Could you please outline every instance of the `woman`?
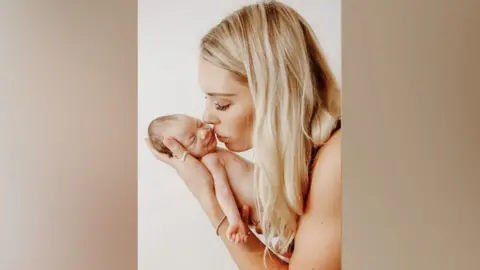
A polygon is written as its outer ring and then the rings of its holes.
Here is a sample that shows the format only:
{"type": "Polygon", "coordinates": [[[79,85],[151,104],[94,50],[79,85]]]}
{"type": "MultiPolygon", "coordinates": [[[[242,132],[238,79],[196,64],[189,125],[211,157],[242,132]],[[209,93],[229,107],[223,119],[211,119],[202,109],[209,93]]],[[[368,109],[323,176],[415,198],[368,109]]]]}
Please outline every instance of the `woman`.
{"type": "MultiPolygon", "coordinates": [[[[341,268],[341,133],[339,125],[341,106],[339,89],[322,53],[312,30],[308,24],[295,10],[281,3],[271,2],[246,6],[230,15],[209,31],[202,39],[199,66],[199,83],[206,96],[204,121],[212,125],[217,136],[230,151],[241,152],[253,148],[254,152],[255,177],[253,181],[261,229],[265,238],[265,244],[252,233],[245,244],[235,245],[224,237],[228,225],[216,199],[211,175],[200,162],[188,154],[178,142],[167,138],[164,142],[177,158],[170,158],[152,150],[159,159],[175,168],[189,189],[196,198],[222,239],[239,269],[313,269],[332,270],[341,268]],[[268,250],[273,250],[289,258],[286,262],[268,250]]],[[[245,222],[249,222],[249,208],[244,208],[243,213],[245,222]]]]}

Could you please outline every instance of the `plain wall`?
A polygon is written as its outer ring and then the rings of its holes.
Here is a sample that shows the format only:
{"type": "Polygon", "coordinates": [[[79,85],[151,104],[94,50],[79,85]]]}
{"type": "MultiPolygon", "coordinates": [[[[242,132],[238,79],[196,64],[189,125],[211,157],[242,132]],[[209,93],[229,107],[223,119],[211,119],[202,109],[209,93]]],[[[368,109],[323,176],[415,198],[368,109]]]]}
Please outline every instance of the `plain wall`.
{"type": "MultiPolygon", "coordinates": [[[[156,160],[146,147],[143,139],[147,134],[147,126],[152,119],[161,115],[173,113],[184,113],[201,118],[204,104],[203,94],[197,83],[198,48],[201,37],[226,15],[246,4],[256,2],[243,0],[229,1],[161,1],[141,0],[139,4],[139,100],[138,128],[139,146],[138,152],[139,162],[139,266],[141,270],[168,269],[236,269],[232,259],[215,233],[210,223],[196,201],[172,168],[156,160]]],[[[297,9],[311,24],[319,39],[334,72],[340,81],[341,59],[340,2],[336,0],[315,1],[282,1],[297,9]]],[[[242,156],[249,158],[251,152],[244,152],[242,156]]]]}
{"type": "Polygon", "coordinates": [[[0,270],[131,270],[137,267],[137,155],[136,149],[137,133],[137,39],[137,1],[17,1],[0,2],[0,237],[0,270]]]}

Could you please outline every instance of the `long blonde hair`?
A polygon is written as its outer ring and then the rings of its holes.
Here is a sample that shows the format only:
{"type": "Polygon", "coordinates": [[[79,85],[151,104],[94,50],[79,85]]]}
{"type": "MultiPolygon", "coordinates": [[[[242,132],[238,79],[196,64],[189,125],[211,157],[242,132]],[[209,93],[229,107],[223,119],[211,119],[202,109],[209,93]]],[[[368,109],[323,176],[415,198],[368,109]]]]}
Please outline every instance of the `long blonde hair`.
{"type": "Polygon", "coordinates": [[[322,52],[314,32],[302,16],[287,5],[272,1],[245,6],[231,14],[214,27],[201,39],[201,54],[204,59],[239,76],[247,81],[254,101],[255,115],[253,137],[255,173],[255,188],[258,213],[267,247],[279,253],[287,252],[294,238],[299,218],[303,213],[305,200],[309,186],[309,174],[313,147],[321,145],[327,140],[340,117],[341,105],[339,88],[322,52]],[[274,247],[272,241],[276,237],[278,241],[274,247]]]}

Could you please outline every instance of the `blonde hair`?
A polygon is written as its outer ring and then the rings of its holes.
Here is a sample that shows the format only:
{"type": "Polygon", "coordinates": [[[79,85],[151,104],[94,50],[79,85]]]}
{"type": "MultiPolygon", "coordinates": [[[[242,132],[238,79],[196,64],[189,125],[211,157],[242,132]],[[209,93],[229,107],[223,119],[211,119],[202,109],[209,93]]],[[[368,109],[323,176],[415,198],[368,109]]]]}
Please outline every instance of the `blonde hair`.
{"type": "Polygon", "coordinates": [[[201,40],[201,54],[204,59],[231,72],[247,81],[254,101],[255,115],[253,138],[255,161],[255,187],[257,208],[266,244],[266,255],[269,248],[280,253],[287,252],[294,239],[299,217],[303,214],[305,198],[308,192],[310,167],[313,148],[322,144],[327,140],[340,117],[341,104],[339,88],[322,52],[313,30],[301,15],[285,4],[270,1],[246,6],[229,15],[207,33],[201,40]],[[278,241],[274,248],[272,241],[275,237],[278,241]]]}

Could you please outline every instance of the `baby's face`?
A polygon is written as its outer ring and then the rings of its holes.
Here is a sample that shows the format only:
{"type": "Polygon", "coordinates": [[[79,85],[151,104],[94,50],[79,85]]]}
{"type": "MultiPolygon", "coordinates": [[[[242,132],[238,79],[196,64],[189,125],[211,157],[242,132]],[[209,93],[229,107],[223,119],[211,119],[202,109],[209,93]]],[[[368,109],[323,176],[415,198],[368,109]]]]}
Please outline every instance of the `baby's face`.
{"type": "Polygon", "coordinates": [[[171,136],[174,138],[186,148],[191,155],[197,158],[200,158],[211,152],[212,152],[216,149],[217,143],[214,132],[205,124],[200,120],[192,117],[186,116],[181,116],[178,120],[171,124],[170,129],[169,127],[165,135],[171,136]]]}

